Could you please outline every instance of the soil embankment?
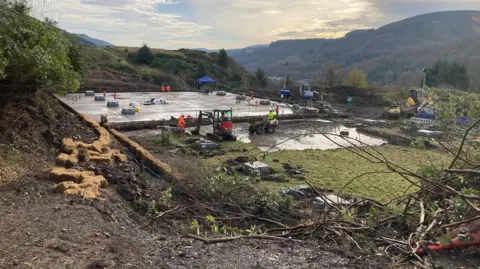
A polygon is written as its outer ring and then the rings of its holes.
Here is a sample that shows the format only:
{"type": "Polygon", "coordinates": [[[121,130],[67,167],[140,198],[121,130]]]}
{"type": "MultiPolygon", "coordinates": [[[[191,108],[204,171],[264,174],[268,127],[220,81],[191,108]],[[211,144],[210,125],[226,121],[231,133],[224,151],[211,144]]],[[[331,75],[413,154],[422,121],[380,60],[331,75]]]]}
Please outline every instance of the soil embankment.
{"type": "MultiPolygon", "coordinates": [[[[386,266],[384,259],[364,261],[352,260],[354,255],[344,248],[321,245],[312,242],[298,243],[290,242],[278,243],[258,240],[209,245],[190,239],[181,238],[183,218],[161,218],[152,224],[148,216],[149,205],[152,199],[158,199],[166,187],[166,182],[145,172],[126,148],[112,139],[111,147],[129,156],[126,163],[103,164],[87,163],[78,164],[71,168],[83,171],[90,171],[97,175],[103,175],[108,181],[109,187],[101,190],[99,199],[86,200],[81,197],[52,192],[53,183],[48,178],[48,170],[44,168],[53,166],[55,157],[59,152],[62,138],[68,137],[88,144],[98,139],[98,135],[76,116],[60,107],[54,107],[55,115],[52,119],[43,114],[44,110],[22,104],[11,110],[12,114],[4,114],[1,121],[11,128],[2,131],[3,142],[15,145],[24,167],[11,182],[0,185],[0,226],[4,232],[0,245],[0,268],[221,268],[227,264],[232,268],[341,268],[355,264],[364,268],[378,268],[386,266]]],[[[181,201],[174,196],[174,202],[182,206],[181,201]]]]}

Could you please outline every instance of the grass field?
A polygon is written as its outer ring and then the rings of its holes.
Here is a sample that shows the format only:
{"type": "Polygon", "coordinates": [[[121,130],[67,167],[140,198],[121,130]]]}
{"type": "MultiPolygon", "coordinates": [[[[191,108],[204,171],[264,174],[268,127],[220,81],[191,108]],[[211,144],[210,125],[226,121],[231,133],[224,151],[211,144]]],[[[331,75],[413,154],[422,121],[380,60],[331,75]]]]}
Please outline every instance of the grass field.
{"type": "MultiPolygon", "coordinates": [[[[307,181],[320,188],[333,189],[336,193],[354,178],[366,173],[377,172],[384,172],[386,173],[367,174],[356,179],[344,189],[344,193],[376,199],[380,201],[387,201],[402,194],[411,185],[399,175],[389,172],[385,164],[373,163],[345,149],[329,150],[313,150],[295,151],[287,150],[269,153],[265,155],[259,150],[241,142],[234,143],[224,143],[224,147],[247,148],[246,154],[250,157],[255,158],[266,163],[276,170],[284,172],[282,163],[289,163],[295,166],[299,165],[308,172],[305,176],[307,181]]],[[[390,162],[415,172],[421,165],[433,164],[444,168],[452,158],[438,151],[386,145],[387,146],[375,147],[376,152],[372,149],[366,150],[375,156],[383,156],[390,162]]],[[[285,183],[260,181],[257,185],[274,190],[297,185],[304,184],[303,180],[293,179],[285,183]]],[[[212,168],[232,158],[244,155],[246,153],[232,153],[203,160],[204,164],[212,168]]],[[[413,192],[417,188],[412,188],[408,191],[413,192]]]]}

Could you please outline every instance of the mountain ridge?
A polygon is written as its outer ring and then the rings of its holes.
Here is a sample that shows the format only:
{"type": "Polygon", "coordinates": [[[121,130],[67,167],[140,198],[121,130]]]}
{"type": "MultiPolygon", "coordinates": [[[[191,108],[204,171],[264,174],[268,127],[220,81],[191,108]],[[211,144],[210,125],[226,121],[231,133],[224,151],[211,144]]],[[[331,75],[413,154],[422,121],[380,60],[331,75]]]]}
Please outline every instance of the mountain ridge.
{"type": "Polygon", "coordinates": [[[114,47],[116,46],[106,41],[94,38],[91,37],[85,34],[79,34],[73,33],[71,34],[75,36],[79,39],[84,42],[90,43],[98,47],[114,47]]]}
{"type": "Polygon", "coordinates": [[[411,72],[419,76],[423,67],[431,65],[440,58],[445,58],[473,66],[480,66],[476,56],[472,60],[458,52],[459,41],[466,40],[472,41],[460,46],[474,55],[480,55],[479,51],[472,47],[480,37],[480,11],[474,10],[465,10],[463,11],[444,11],[425,14],[390,23],[376,29],[369,29],[355,30],[348,33],[343,37],[335,39],[324,39],[318,38],[281,40],[272,42],[266,47],[257,49],[250,53],[235,53],[230,55],[248,70],[253,71],[258,68],[264,69],[269,75],[278,76],[284,72],[284,62],[289,61],[289,75],[296,79],[317,78],[322,74],[323,65],[329,62],[337,63],[342,69],[349,70],[355,66],[359,66],[366,71],[370,80],[379,84],[384,84],[386,73],[391,70],[395,81],[403,72],[411,72]],[[420,55],[412,57],[408,55],[420,55]]]}

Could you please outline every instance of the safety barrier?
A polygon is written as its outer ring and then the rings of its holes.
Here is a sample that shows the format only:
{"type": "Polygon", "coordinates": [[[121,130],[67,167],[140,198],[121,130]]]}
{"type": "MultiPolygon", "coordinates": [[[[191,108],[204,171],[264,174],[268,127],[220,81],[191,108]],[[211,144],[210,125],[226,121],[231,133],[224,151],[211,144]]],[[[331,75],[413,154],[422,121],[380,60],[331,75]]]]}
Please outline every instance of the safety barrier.
{"type": "Polygon", "coordinates": [[[110,133],[119,141],[127,147],[133,154],[141,160],[143,164],[150,169],[155,172],[163,175],[170,180],[179,181],[181,180],[181,176],[177,173],[173,171],[169,165],[160,161],[147,150],[120,132],[114,129],[110,129],[110,133]]]}
{"type": "Polygon", "coordinates": [[[416,124],[423,125],[427,125],[434,124],[435,122],[435,120],[431,119],[422,118],[412,117],[409,121],[416,124]]]}

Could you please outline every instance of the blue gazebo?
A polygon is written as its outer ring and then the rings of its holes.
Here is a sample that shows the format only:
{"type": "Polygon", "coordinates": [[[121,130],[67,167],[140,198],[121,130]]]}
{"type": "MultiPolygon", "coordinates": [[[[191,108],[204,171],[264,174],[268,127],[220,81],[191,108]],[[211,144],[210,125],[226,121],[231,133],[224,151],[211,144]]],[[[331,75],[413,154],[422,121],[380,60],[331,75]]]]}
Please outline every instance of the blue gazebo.
{"type": "Polygon", "coordinates": [[[195,81],[195,87],[196,89],[200,89],[202,85],[209,84],[213,84],[217,81],[207,76],[205,76],[196,80],[195,81]]]}

